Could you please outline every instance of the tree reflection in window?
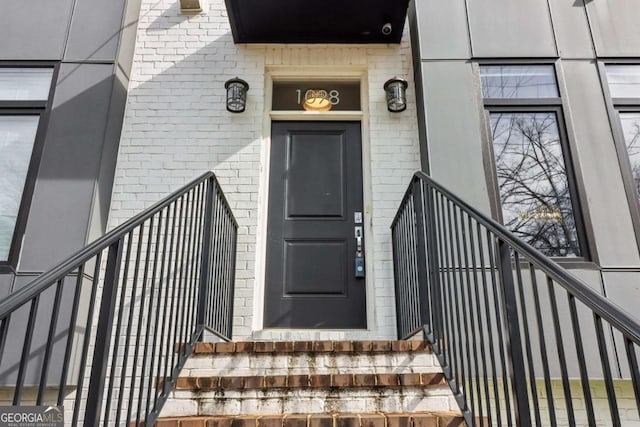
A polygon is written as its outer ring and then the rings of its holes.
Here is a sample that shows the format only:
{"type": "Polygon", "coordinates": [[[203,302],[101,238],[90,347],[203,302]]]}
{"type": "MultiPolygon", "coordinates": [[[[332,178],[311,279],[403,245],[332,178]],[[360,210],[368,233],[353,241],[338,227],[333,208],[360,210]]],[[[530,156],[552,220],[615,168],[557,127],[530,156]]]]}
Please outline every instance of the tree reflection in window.
{"type": "Polygon", "coordinates": [[[640,113],[636,112],[621,112],[619,115],[625,139],[625,143],[631,167],[632,175],[634,180],[634,184],[639,200],[640,198],[640,113]]]}
{"type": "Polygon", "coordinates": [[[503,220],[506,227],[547,256],[581,256],[580,251],[565,162],[561,146],[556,112],[498,113],[494,112],[490,114],[493,136],[493,143],[503,220]]]}

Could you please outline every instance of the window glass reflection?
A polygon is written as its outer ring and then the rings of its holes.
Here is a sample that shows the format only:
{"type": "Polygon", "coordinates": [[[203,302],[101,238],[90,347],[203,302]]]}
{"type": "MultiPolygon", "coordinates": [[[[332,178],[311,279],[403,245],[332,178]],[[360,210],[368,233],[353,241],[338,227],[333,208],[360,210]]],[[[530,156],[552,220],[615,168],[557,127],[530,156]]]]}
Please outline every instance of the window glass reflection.
{"type": "Polygon", "coordinates": [[[7,261],[19,209],[35,138],[39,116],[0,116],[0,168],[0,219],[0,261],[7,261]]]}
{"type": "Polygon", "coordinates": [[[621,112],[619,114],[622,127],[624,134],[626,147],[630,163],[636,191],[640,200],[640,112],[621,112]]]}
{"type": "Polygon", "coordinates": [[[49,68],[23,68],[19,69],[11,68],[0,68],[0,100],[5,101],[45,100],[48,98],[51,81],[53,73],[53,69],[49,68]]]}
{"type": "Polygon", "coordinates": [[[554,70],[552,65],[498,65],[496,66],[481,66],[480,71],[483,95],[486,98],[540,98],[559,97],[554,70]]]}
{"type": "Polygon", "coordinates": [[[538,112],[534,113],[490,113],[493,136],[493,143],[502,212],[505,226],[525,241],[548,256],[580,256],[580,251],[565,162],[562,151],[556,114],[552,112],[538,112]]]}
{"type": "Polygon", "coordinates": [[[606,65],[606,73],[612,98],[640,98],[640,66],[636,65],[606,65]]]}

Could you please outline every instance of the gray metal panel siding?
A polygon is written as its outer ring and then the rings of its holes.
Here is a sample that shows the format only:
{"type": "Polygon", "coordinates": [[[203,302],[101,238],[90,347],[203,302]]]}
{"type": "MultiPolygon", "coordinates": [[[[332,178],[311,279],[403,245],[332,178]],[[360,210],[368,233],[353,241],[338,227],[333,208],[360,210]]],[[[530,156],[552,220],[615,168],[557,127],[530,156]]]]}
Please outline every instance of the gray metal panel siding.
{"type": "Polygon", "coordinates": [[[113,82],[113,64],[62,64],[50,122],[44,145],[44,149],[23,246],[20,269],[28,271],[42,271],[81,248],[86,243],[88,224],[95,183],[98,176],[110,98],[113,82]]]}
{"type": "Polygon", "coordinates": [[[637,315],[640,304],[640,273],[627,271],[609,272],[603,272],[604,283],[604,287],[607,297],[628,312],[637,315]]]}
{"type": "MultiPolygon", "coordinates": [[[[119,49],[117,53],[117,65],[125,75],[127,79],[129,79],[133,64],[136,35],[137,35],[137,26],[140,15],[141,0],[127,0],[122,25],[122,29],[120,39],[119,49]]],[[[128,82],[125,88],[125,91],[128,87],[128,82]]]]}
{"type": "Polygon", "coordinates": [[[426,128],[429,145],[429,154],[432,176],[459,196],[485,213],[490,213],[483,163],[481,143],[481,125],[479,121],[479,106],[476,99],[477,89],[471,64],[467,62],[455,61],[423,62],[422,80],[424,84],[424,97],[426,104],[426,128]]]}
{"type": "MultiPolygon", "coordinates": [[[[640,304],[640,273],[636,272],[621,272],[604,272],[603,275],[605,292],[608,298],[621,307],[629,313],[638,317],[638,307],[640,304]]],[[[630,378],[628,363],[623,350],[620,350],[620,355],[614,363],[619,363],[622,374],[624,378],[630,378]]],[[[617,349],[623,349],[624,345],[620,333],[614,333],[617,349]]]]}
{"type": "MultiPolygon", "coordinates": [[[[580,302],[577,302],[576,307],[584,351],[586,356],[584,360],[591,380],[603,378],[602,367],[598,356],[599,352],[593,318],[593,313],[580,302]]],[[[571,379],[580,377],[578,361],[572,334],[568,326],[572,324],[565,292],[563,292],[561,286],[556,285],[554,289],[559,310],[560,325],[567,325],[561,332],[571,379]]],[[[585,269],[570,271],[599,294],[604,296],[603,292],[602,273],[597,270],[585,269]]],[[[617,364],[617,359],[611,336],[607,334],[604,341],[608,344],[609,361],[612,367],[617,364]]],[[[550,306],[543,303],[543,323],[552,317],[550,306]]],[[[545,333],[550,337],[553,333],[551,327],[546,326],[550,323],[545,323],[545,333]]],[[[548,351],[553,352],[556,347],[550,347],[552,338],[546,341],[548,351]]],[[[540,291],[541,299],[545,300],[543,294],[548,292],[540,291]]],[[[532,341],[532,348],[537,348],[532,341]]],[[[545,282],[538,280],[539,285],[545,282]]],[[[560,378],[559,372],[555,377],[560,378]]],[[[536,371],[540,373],[541,369],[536,371]]]]}
{"type": "Polygon", "coordinates": [[[68,29],[71,9],[73,0],[30,0],[29,2],[19,1],[2,1],[0,16],[0,60],[59,60],[63,54],[65,40],[68,29]]]}
{"type": "Polygon", "coordinates": [[[117,51],[124,8],[125,0],[77,0],[71,23],[68,42],[64,60],[93,60],[114,61],[117,51]]]}
{"type": "Polygon", "coordinates": [[[1,299],[9,295],[13,286],[14,276],[9,274],[5,274],[7,275],[0,275],[0,299],[1,299]]]}
{"type": "MultiPolygon", "coordinates": [[[[52,286],[43,293],[39,301],[28,367],[25,373],[25,385],[32,386],[39,384],[46,341],[52,317],[52,312],[56,288],[52,286]]],[[[28,321],[30,304],[20,308],[13,314],[7,336],[7,342],[16,344],[7,346],[0,362],[0,384],[14,384],[17,376],[17,368],[20,360],[25,333],[28,321]]],[[[59,384],[69,324],[71,316],[71,310],[62,309],[58,314],[54,341],[47,381],[49,385],[59,384]]],[[[73,297],[75,278],[69,277],[65,281],[62,291],[62,301],[73,301],[73,297]]],[[[16,276],[15,281],[14,291],[19,289],[33,280],[34,276],[16,276]]]]}
{"type": "Polygon", "coordinates": [[[574,153],[574,162],[579,162],[584,173],[576,179],[583,180],[586,193],[586,200],[593,225],[593,232],[601,264],[607,266],[637,266],[640,262],[634,231],[629,212],[629,208],[621,177],[620,170],[596,65],[591,61],[564,61],[563,68],[567,94],[566,98],[576,140],[577,153],[574,153]]]}
{"type": "Polygon", "coordinates": [[[117,55],[114,79],[106,129],[100,168],[95,190],[88,234],[88,242],[103,234],[106,230],[119,144],[124,116],[130,74],[132,65],[140,6],[140,0],[128,0],[125,9],[119,48],[117,55]]]}
{"type": "Polygon", "coordinates": [[[556,47],[547,2],[540,0],[484,0],[484,1],[468,1],[471,40],[474,57],[548,57],[556,55],[556,47]]]}
{"type": "Polygon", "coordinates": [[[576,0],[574,1],[555,1],[550,3],[550,5],[557,41],[559,55],[565,58],[584,58],[593,57],[594,53],[587,16],[584,7],[584,0],[576,0]]]}
{"type": "Polygon", "coordinates": [[[420,43],[420,38],[418,34],[418,21],[415,6],[417,2],[410,2],[408,10],[408,22],[411,40],[412,57],[414,80],[414,87],[409,90],[414,92],[416,99],[417,116],[420,151],[421,170],[429,173],[429,161],[427,145],[426,125],[425,118],[426,118],[425,107],[424,94],[422,90],[423,86],[421,71],[420,43]]]}
{"type": "Polygon", "coordinates": [[[106,229],[118,152],[127,95],[128,80],[122,71],[118,67],[113,83],[111,101],[109,108],[99,169],[93,203],[90,227],[88,233],[88,241],[91,241],[104,234],[106,229]]]}
{"type": "Polygon", "coordinates": [[[640,26],[637,21],[640,16],[640,2],[636,0],[608,0],[606,1],[593,1],[587,2],[587,9],[592,27],[593,36],[598,56],[640,56],[640,26]]]}
{"type": "Polygon", "coordinates": [[[469,34],[466,16],[465,0],[451,0],[447,1],[431,0],[412,2],[412,6],[416,9],[417,20],[420,24],[417,32],[420,39],[420,59],[445,59],[466,58],[470,57],[469,34]]]}

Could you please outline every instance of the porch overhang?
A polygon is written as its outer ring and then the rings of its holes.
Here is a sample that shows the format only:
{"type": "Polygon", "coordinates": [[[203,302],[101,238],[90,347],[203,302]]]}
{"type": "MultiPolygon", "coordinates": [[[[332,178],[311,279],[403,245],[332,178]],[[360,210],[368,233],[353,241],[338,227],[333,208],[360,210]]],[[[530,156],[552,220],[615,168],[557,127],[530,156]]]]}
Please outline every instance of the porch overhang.
{"type": "Polygon", "coordinates": [[[269,0],[225,0],[233,36],[235,43],[400,43],[405,21],[409,0],[269,0]]]}

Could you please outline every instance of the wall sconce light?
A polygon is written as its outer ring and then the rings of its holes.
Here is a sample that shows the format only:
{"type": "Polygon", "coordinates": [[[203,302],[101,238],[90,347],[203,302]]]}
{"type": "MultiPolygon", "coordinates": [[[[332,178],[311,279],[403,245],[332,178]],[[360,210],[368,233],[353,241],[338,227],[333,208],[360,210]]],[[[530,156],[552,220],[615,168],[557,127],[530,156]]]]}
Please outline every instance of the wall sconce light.
{"type": "Polygon", "coordinates": [[[306,92],[305,98],[306,98],[303,104],[303,108],[307,111],[327,111],[331,110],[332,106],[329,95],[326,90],[320,89],[311,89],[306,92]]]}
{"type": "Polygon", "coordinates": [[[397,77],[393,77],[384,84],[384,89],[386,93],[388,110],[391,112],[401,112],[405,110],[407,106],[406,99],[406,91],[408,84],[406,80],[397,77]]]}
{"type": "Polygon", "coordinates": [[[227,81],[225,84],[225,88],[227,92],[226,99],[226,107],[229,112],[240,113],[244,111],[246,106],[246,98],[249,87],[248,83],[245,81],[237,77],[227,81]]]}

